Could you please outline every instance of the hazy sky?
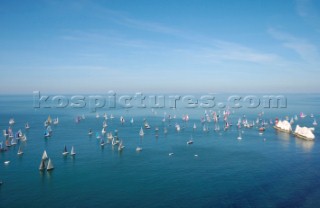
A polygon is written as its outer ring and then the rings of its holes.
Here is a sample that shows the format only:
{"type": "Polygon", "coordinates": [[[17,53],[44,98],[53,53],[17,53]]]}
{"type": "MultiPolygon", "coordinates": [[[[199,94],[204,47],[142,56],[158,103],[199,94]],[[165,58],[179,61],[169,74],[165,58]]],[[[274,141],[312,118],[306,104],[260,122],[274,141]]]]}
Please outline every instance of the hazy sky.
{"type": "Polygon", "coordinates": [[[201,0],[183,1],[164,0],[126,1],[121,0],[95,1],[56,1],[52,0],[32,1],[2,0],[0,6],[0,93],[32,93],[35,89],[45,93],[102,93],[111,90],[119,92],[210,92],[320,92],[320,1],[302,0],[296,1],[290,0],[224,1],[201,0]]]}

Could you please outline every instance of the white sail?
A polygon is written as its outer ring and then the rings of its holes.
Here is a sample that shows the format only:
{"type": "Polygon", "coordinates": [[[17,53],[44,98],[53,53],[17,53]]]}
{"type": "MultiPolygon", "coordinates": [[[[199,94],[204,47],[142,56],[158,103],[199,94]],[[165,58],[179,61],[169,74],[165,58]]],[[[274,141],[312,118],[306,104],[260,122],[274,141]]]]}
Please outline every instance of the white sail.
{"type": "Polygon", "coordinates": [[[47,171],[53,170],[54,168],[53,163],[52,165],[51,159],[49,159],[47,167],[47,171]]]}
{"type": "Polygon", "coordinates": [[[16,154],[20,155],[24,154],[23,153],[21,149],[21,146],[19,146],[18,153],[16,154]]]}
{"type": "Polygon", "coordinates": [[[317,124],[317,122],[315,118],[313,124],[315,127],[317,124]]]}
{"type": "Polygon", "coordinates": [[[9,125],[13,125],[15,122],[13,118],[12,117],[9,121],[9,125]]]}
{"type": "Polygon", "coordinates": [[[46,151],[44,150],[42,157],[42,160],[47,160],[48,158],[46,151]]]}
{"type": "Polygon", "coordinates": [[[76,153],[73,146],[72,145],[71,151],[71,155],[75,155],[76,153]]]}
{"type": "Polygon", "coordinates": [[[59,122],[58,116],[53,122],[54,125],[57,125],[59,122]]]}
{"type": "Polygon", "coordinates": [[[118,147],[118,151],[122,151],[124,147],[122,140],[121,140],[118,147]]]}
{"type": "Polygon", "coordinates": [[[41,162],[39,168],[40,171],[45,170],[45,160],[41,160],[41,162]]]}
{"type": "Polygon", "coordinates": [[[142,128],[142,126],[139,133],[139,134],[141,137],[144,136],[144,132],[142,128]]]}

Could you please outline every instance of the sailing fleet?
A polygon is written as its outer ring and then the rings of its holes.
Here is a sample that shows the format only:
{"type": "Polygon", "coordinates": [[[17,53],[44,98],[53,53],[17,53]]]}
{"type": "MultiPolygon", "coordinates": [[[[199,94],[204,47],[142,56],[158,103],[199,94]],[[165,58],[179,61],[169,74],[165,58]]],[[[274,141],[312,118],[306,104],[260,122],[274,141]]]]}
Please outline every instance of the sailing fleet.
{"type": "MultiPolygon", "coordinates": [[[[249,121],[245,115],[237,119],[236,125],[233,125],[230,118],[231,112],[229,111],[217,112],[209,112],[205,111],[204,115],[200,119],[203,133],[209,133],[211,126],[214,132],[220,132],[220,125],[223,124],[221,130],[226,131],[232,128],[236,128],[238,132],[236,139],[240,141],[244,138],[242,136],[243,131],[242,128],[256,128],[261,136],[268,126],[272,126],[278,131],[288,133],[292,133],[297,137],[302,139],[311,140],[315,140],[314,127],[300,127],[298,124],[293,132],[292,125],[300,119],[304,119],[308,116],[304,113],[300,113],[299,117],[296,115],[290,118],[286,117],[282,120],[276,118],[275,121],[269,119],[263,119],[263,112],[258,114],[257,119],[249,121]]],[[[11,146],[19,145],[17,155],[21,157],[24,153],[22,144],[27,141],[27,136],[20,128],[16,133],[13,129],[16,122],[13,117],[8,121],[9,127],[3,130],[3,134],[5,141],[0,142],[0,152],[4,152],[10,149],[11,146]]],[[[111,144],[114,148],[116,145],[119,153],[125,149],[124,140],[118,136],[118,130],[108,131],[108,119],[112,120],[115,117],[111,114],[109,117],[106,113],[103,116],[102,128],[101,132],[95,132],[96,138],[102,148],[107,144],[111,144]]],[[[168,132],[167,127],[173,126],[170,124],[175,120],[174,128],[177,134],[178,133],[189,127],[187,124],[190,120],[189,115],[183,115],[181,123],[180,123],[176,116],[166,115],[160,120],[164,124],[163,133],[165,136],[168,132]]],[[[136,152],[140,152],[143,150],[142,145],[142,141],[145,135],[146,131],[150,131],[151,127],[147,119],[143,119],[142,125],[137,133],[137,138],[140,142],[135,149],[136,152]]],[[[39,171],[52,171],[54,168],[53,162],[48,156],[48,155],[45,149],[40,160],[39,171]]],[[[44,124],[44,138],[48,139],[52,136],[53,132],[51,125],[55,126],[59,124],[59,118],[52,119],[49,115],[44,124]]],[[[63,145],[62,154],[65,157],[70,156],[75,158],[76,152],[74,146],[71,146],[71,150],[69,153],[67,145],[63,145]]],[[[84,115],[75,117],[75,122],[78,123],[86,118],[84,115]]],[[[186,144],[190,145],[194,144],[194,140],[192,136],[186,140],[186,144]]],[[[313,121],[312,125],[317,127],[317,122],[312,113],[310,117],[313,121]]],[[[155,136],[158,137],[160,129],[156,125],[154,128],[155,136]]],[[[125,120],[124,116],[120,116],[119,120],[121,125],[125,125],[125,120]]],[[[191,126],[193,132],[197,132],[197,124],[194,122],[191,126]]],[[[27,121],[24,126],[27,133],[31,127],[27,121]]],[[[87,135],[90,137],[94,134],[94,131],[90,128],[87,135]]],[[[132,117],[129,122],[131,126],[135,123],[132,117]]],[[[8,166],[11,162],[8,160],[3,163],[8,166]]],[[[97,113],[95,118],[99,119],[100,115],[97,113]]],[[[174,156],[173,151],[168,156],[174,156]]]]}

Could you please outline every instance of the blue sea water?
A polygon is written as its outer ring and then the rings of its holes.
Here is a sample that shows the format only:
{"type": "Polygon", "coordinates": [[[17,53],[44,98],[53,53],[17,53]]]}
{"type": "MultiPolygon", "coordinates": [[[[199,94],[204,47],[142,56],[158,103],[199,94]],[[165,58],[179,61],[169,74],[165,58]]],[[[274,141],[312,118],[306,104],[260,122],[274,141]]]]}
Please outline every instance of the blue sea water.
{"type": "MultiPolygon", "coordinates": [[[[34,109],[32,96],[0,96],[0,130],[7,129],[9,118],[14,118],[16,122],[13,127],[14,131],[22,130],[27,136],[27,141],[11,147],[6,151],[0,153],[0,181],[4,181],[0,188],[0,207],[91,207],[95,206],[116,207],[320,207],[320,161],[319,128],[315,127],[315,141],[305,141],[275,130],[269,125],[263,135],[259,135],[257,127],[250,129],[242,128],[242,141],[237,140],[239,130],[234,126],[227,131],[214,132],[214,123],[208,123],[210,132],[203,132],[200,120],[206,110],[202,108],[191,109],[185,108],[144,109],[134,108],[99,109],[100,119],[87,109],[55,108],[34,109]],[[102,132],[103,112],[116,117],[108,120],[107,132],[114,132],[117,128],[119,137],[123,140],[125,147],[121,153],[109,143],[102,148],[95,136],[88,136],[88,131],[91,127],[94,132],[102,132]],[[38,170],[42,154],[45,149],[56,168],[51,172],[42,172],[38,170]],[[45,130],[44,122],[49,115],[53,118],[58,117],[60,122],[57,126],[53,126],[53,136],[46,139],[42,136],[45,130]],[[145,136],[140,140],[139,131],[145,118],[152,127],[145,131],[145,136]],[[74,158],[70,156],[64,157],[62,153],[65,144],[69,150],[73,145],[77,153],[74,158]],[[176,115],[176,119],[162,123],[164,112],[168,115],[176,115]],[[76,123],[74,118],[84,114],[87,118],[76,123]],[[180,118],[187,113],[191,119],[186,123],[180,118]],[[177,122],[184,128],[177,133],[174,126],[177,122]],[[18,156],[17,152],[20,145],[25,155],[18,156]],[[121,126],[119,116],[124,116],[126,122],[121,126]],[[185,144],[192,136],[194,144],[190,145],[185,144]],[[139,153],[134,150],[139,145],[144,149],[139,153]],[[26,122],[32,127],[28,130],[23,129],[26,122]],[[167,136],[163,132],[164,126],[169,130],[167,136]],[[156,138],[155,127],[159,127],[159,134],[156,138]],[[198,128],[194,131],[192,127],[195,122],[198,128]],[[3,163],[7,160],[11,161],[8,166],[3,163]],[[134,124],[130,123],[130,118],[134,118],[134,124]],[[171,152],[175,155],[169,156],[171,152]]],[[[263,119],[290,118],[302,112],[308,115],[312,113],[319,122],[320,95],[300,95],[287,95],[287,108],[275,109],[266,109],[262,108],[252,109],[244,108],[231,110],[230,119],[234,125],[244,114],[248,120],[256,120],[258,113],[264,111],[263,119]]],[[[312,126],[313,119],[308,116],[303,119],[299,118],[294,125],[312,126]]],[[[215,111],[222,113],[221,109],[209,109],[215,111]]],[[[6,141],[3,135],[0,141],[6,141]]]]}

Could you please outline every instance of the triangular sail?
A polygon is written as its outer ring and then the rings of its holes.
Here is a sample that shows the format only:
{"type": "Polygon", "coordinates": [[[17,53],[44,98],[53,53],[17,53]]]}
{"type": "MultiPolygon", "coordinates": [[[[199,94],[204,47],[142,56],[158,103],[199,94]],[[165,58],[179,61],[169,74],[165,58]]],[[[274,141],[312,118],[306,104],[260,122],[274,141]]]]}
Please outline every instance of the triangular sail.
{"type": "Polygon", "coordinates": [[[45,161],[43,160],[42,159],[39,167],[40,172],[41,171],[45,169],[45,161]]]}
{"type": "Polygon", "coordinates": [[[54,167],[51,161],[51,159],[49,159],[47,167],[47,171],[49,171],[53,169],[54,169],[54,167]]]}
{"type": "Polygon", "coordinates": [[[75,155],[76,154],[73,146],[72,145],[71,151],[71,155],[75,155]]]}
{"type": "Polygon", "coordinates": [[[142,128],[142,126],[139,133],[140,136],[144,136],[144,132],[142,128]]]}
{"type": "Polygon", "coordinates": [[[48,158],[46,151],[44,151],[42,156],[42,160],[47,160],[48,158]]]}

